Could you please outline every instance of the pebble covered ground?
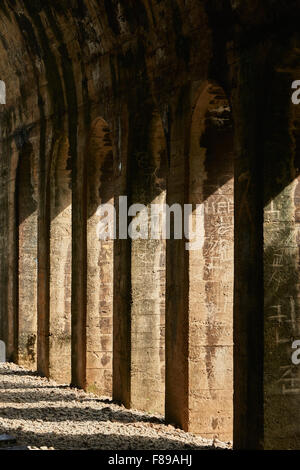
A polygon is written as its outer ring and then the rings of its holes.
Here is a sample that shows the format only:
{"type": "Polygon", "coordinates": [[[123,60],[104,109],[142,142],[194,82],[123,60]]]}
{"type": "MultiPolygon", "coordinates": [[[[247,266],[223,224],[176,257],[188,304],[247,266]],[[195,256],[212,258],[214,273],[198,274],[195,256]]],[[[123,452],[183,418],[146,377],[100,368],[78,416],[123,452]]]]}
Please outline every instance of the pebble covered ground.
{"type": "Polygon", "coordinates": [[[0,366],[0,434],[9,434],[16,438],[17,446],[26,446],[31,450],[39,449],[68,450],[81,449],[132,450],[151,449],[160,450],[183,449],[206,449],[229,448],[230,444],[205,439],[164,424],[162,416],[152,415],[118,406],[108,399],[102,398],[65,385],[58,385],[52,381],[38,376],[35,372],[26,370],[13,364],[2,364],[0,366]]]}

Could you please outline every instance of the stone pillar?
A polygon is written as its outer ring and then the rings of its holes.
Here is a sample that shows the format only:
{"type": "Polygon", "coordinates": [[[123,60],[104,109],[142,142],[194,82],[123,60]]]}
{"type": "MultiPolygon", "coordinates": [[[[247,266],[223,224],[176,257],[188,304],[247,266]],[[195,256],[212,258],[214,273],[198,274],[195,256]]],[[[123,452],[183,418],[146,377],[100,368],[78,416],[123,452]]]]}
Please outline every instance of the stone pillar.
{"type": "MultiPolygon", "coordinates": [[[[145,234],[137,239],[118,240],[115,245],[114,343],[114,392],[113,397],[128,406],[151,412],[163,412],[164,382],[164,293],[165,261],[165,242],[160,239],[151,239],[150,226],[150,203],[163,204],[165,200],[165,183],[167,159],[165,137],[160,117],[151,106],[141,106],[144,114],[130,114],[128,133],[122,128],[122,144],[127,136],[127,167],[121,158],[121,173],[119,184],[123,174],[127,175],[124,195],[128,195],[128,207],[132,204],[142,204],[146,207],[145,216],[129,217],[128,223],[136,224],[143,219],[140,228],[148,230],[149,239],[145,234]]],[[[118,195],[123,194],[118,186],[118,195]]]]}
{"type": "MultiPolygon", "coordinates": [[[[167,422],[178,425],[183,429],[188,430],[189,415],[188,411],[189,405],[188,358],[188,323],[189,319],[188,314],[188,252],[185,248],[185,238],[175,239],[171,237],[166,243],[166,320],[165,329],[166,367],[165,416],[167,422]]],[[[167,205],[178,204],[183,207],[188,198],[187,193],[188,162],[186,157],[186,131],[189,121],[189,110],[190,97],[187,93],[182,100],[187,106],[178,110],[173,118],[170,133],[170,163],[167,188],[167,205]]]]}
{"type": "Polygon", "coordinates": [[[18,363],[29,368],[36,368],[37,319],[37,176],[35,159],[31,143],[24,143],[19,155],[19,162],[16,181],[17,240],[18,256],[18,304],[17,308],[18,316],[18,363]]]}
{"type": "MultiPolygon", "coordinates": [[[[237,86],[233,94],[234,119],[236,124],[235,207],[235,316],[234,326],[235,360],[234,443],[236,448],[299,449],[299,412],[300,368],[292,363],[292,342],[300,338],[299,265],[299,166],[299,141],[300,108],[291,103],[291,83],[299,77],[288,64],[288,52],[283,50],[282,63],[273,68],[267,67],[272,52],[265,48],[249,57],[247,63],[240,62],[237,86]]],[[[274,57],[279,60],[278,45],[274,57]]]]}
{"type": "Polygon", "coordinates": [[[113,312],[113,239],[101,239],[98,230],[102,217],[99,212],[100,205],[109,204],[114,208],[114,175],[112,141],[110,128],[103,118],[96,118],[92,124],[89,136],[86,155],[87,175],[86,179],[87,197],[87,283],[86,349],[86,384],[87,390],[103,396],[112,396],[112,334],[113,312]]]}
{"type": "Polygon", "coordinates": [[[3,294],[1,297],[4,321],[3,338],[6,344],[7,360],[17,362],[18,342],[18,331],[17,306],[18,302],[17,285],[18,284],[17,259],[18,254],[17,245],[16,214],[16,178],[19,155],[14,141],[9,139],[4,145],[4,154],[9,155],[10,161],[8,165],[9,171],[9,177],[3,188],[3,195],[7,189],[7,218],[4,225],[6,232],[2,241],[2,258],[1,269],[2,277],[1,281],[3,284],[3,294]]]}
{"type": "MultiPolygon", "coordinates": [[[[193,113],[191,129],[189,125],[189,108],[181,110],[174,119],[171,135],[171,164],[168,191],[168,203],[191,204],[193,209],[189,224],[195,235],[186,235],[186,240],[172,240],[168,241],[167,254],[166,367],[166,418],[186,430],[200,434],[208,438],[217,437],[224,440],[232,439],[233,354],[232,349],[233,303],[233,135],[231,115],[228,102],[222,88],[206,83],[200,88],[200,95],[193,113]],[[190,246],[185,245],[189,240],[190,246]]],[[[184,102],[189,103],[189,96],[184,102]]]]}
{"type": "Polygon", "coordinates": [[[37,323],[38,329],[37,352],[37,370],[42,376],[49,377],[49,303],[50,259],[50,185],[50,172],[49,168],[50,164],[47,152],[45,135],[50,133],[49,127],[41,119],[40,138],[39,160],[38,213],[38,271],[37,294],[37,312],[38,318],[37,323]]]}
{"type": "Polygon", "coordinates": [[[71,276],[72,254],[72,205],[71,182],[71,159],[69,155],[69,147],[68,138],[63,135],[56,139],[52,157],[50,188],[50,283],[49,316],[49,376],[58,382],[70,383],[71,379],[71,276]]]}
{"type": "Polygon", "coordinates": [[[86,388],[87,381],[86,376],[86,310],[87,306],[86,287],[86,196],[87,189],[86,180],[86,170],[85,166],[86,154],[85,150],[87,129],[84,118],[84,113],[80,112],[78,116],[78,128],[73,128],[72,138],[73,140],[71,153],[72,179],[72,281],[71,322],[72,326],[71,330],[71,385],[84,389],[86,388]]]}
{"type": "Polygon", "coordinates": [[[131,399],[130,395],[131,389],[130,371],[131,361],[130,311],[130,240],[127,239],[127,220],[125,226],[125,237],[120,238],[120,221],[119,216],[121,207],[119,207],[119,197],[128,194],[127,180],[128,162],[128,117],[125,105],[121,109],[119,118],[115,120],[113,132],[114,137],[115,159],[115,206],[117,219],[116,236],[114,243],[113,302],[113,399],[123,404],[129,409],[131,405],[131,399]]]}

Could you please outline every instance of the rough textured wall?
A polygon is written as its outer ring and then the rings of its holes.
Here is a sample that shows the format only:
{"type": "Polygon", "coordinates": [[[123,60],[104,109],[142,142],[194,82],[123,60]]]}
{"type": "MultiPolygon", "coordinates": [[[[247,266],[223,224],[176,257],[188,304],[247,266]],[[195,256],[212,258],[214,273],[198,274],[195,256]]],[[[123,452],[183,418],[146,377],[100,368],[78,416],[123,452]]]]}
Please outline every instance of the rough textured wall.
{"type": "MultiPolygon", "coordinates": [[[[166,185],[169,191],[168,201],[186,203],[189,177],[187,143],[196,97],[208,78],[226,80],[225,43],[217,44],[211,18],[215,6],[206,2],[182,1],[117,1],[75,0],[70,2],[3,1],[1,9],[1,53],[5,67],[0,67],[1,78],[7,82],[7,106],[2,109],[2,185],[6,184],[18,163],[16,157],[12,158],[15,137],[20,135],[26,144],[33,146],[38,168],[38,322],[37,359],[39,372],[69,382],[71,371],[73,384],[108,391],[110,382],[111,288],[111,262],[105,275],[104,251],[92,239],[93,215],[91,193],[95,195],[98,182],[89,177],[85,156],[92,124],[100,115],[110,127],[114,161],[114,196],[128,195],[131,202],[149,203],[164,200],[166,185]],[[219,77],[214,73],[219,59],[219,77]],[[91,324],[98,327],[91,336],[91,324]],[[72,369],[69,360],[72,343],[72,369]],[[95,262],[99,254],[101,268],[95,262]],[[86,204],[86,188],[89,192],[86,204]]],[[[180,318],[181,307],[185,312],[187,303],[185,274],[186,265],[182,263],[182,252],[172,242],[116,241],[114,249],[114,398],[144,409],[164,411],[164,322],[165,289],[174,328],[167,321],[166,347],[175,353],[168,362],[166,398],[176,410],[171,394],[185,395],[189,384],[189,328],[185,319],[180,318]],[[172,370],[177,383],[170,392],[172,370]],[[182,365],[177,376],[177,354],[182,365]]],[[[4,312],[9,304],[8,317],[3,314],[3,328],[12,356],[18,343],[14,333],[19,301],[15,272],[16,261],[14,232],[10,231],[8,260],[3,251],[1,264],[3,289],[2,307],[4,312]]],[[[3,225],[2,244],[7,237],[6,230],[15,228],[13,204],[15,188],[12,183],[3,202],[7,219],[3,225]]],[[[191,430],[197,430],[192,420],[175,416],[173,421],[191,430]]],[[[218,433],[210,418],[202,416],[208,433],[218,433]]],[[[189,403],[180,404],[180,413],[187,417],[189,403]]],[[[112,246],[106,251],[111,256],[112,246]]]]}
{"type": "Polygon", "coordinates": [[[236,29],[235,39],[240,60],[233,63],[232,72],[235,79],[231,94],[235,128],[235,239],[234,368],[235,395],[234,410],[234,438],[236,447],[253,448],[299,448],[299,437],[297,420],[298,412],[298,367],[294,367],[291,360],[293,338],[297,337],[298,311],[297,222],[295,211],[297,204],[298,150],[295,144],[297,132],[296,108],[291,101],[291,83],[299,74],[299,37],[294,19],[299,7],[296,2],[291,2],[288,9],[282,2],[236,2],[236,10],[240,15],[240,25],[236,29]],[[250,42],[246,33],[253,30],[254,40],[250,42]],[[264,15],[268,6],[270,15],[264,15]]]}
{"type": "MultiPolygon", "coordinates": [[[[280,367],[286,365],[288,351],[276,343],[276,329],[269,317],[269,307],[281,300],[282,315],[289,316],[291,305],[298,306],[296,281],[282,287],[292,271],[298,276],[295,217],[297,201],[297,150],[291,143],[289,123],[297,127],[297,119],[286,119],[291,79],[298,78],[298,1],[287,3],[280,0],[165,0],[78,0],[61,1],[2,0],[0,8],[0,77],[7,84],[7,105],[1,107],[0,224],[0,335],[6,340],[9,359],[16,359],[21,337],[17,328],[19,316],[28,300],[24,298],[24,283],[35,278],[32,254],[27,273],[19,283],[17,272],[22,263],[17,251],[31,253],[31,248],[17,230],[16,175],[22,148],[31,146],[36,164],[38,230],[37,303],[38,319],[37,356],[38,370],[48,376],[53,368],[60,375],[57,358],[62,354],[68,375],[59,379],[71,381],[76,385],[87,386],[87,361],[90,344],[86,334],[92,307],[87,308],[88,272],[86,185],[86,150],[92,122],[100,116],[110,127],[114,161],[115,198],[126,193],[135,200],[146,189],[146,199],[151,200],[148,171],[139,171],[137,156],[145,154],[147,161],[158,149],[148,144],[154,133],[148,132],[153,109],[159,114],[164,134],[168,164],[166,182],[168,203],[184,203],[188,200],[190,171],[189,147],[192,117],[199,95],[209,80],[223,89],[233,110],[235,150],[235,290],[234,312],[235,368],[235,442],[238,447],[298,447],[297,424],[291,426],[290,413],[299,408],[297,395],[283,395],[275,385],[281,376],[280,367]],[[268,260],[283,252],[285,236],[290,236],[290,251],[284,251],[283,279],[278,294],[273,275],[277,268],[268,260]],[[62,173],[53,178],[52,170],[63,141],[62,173]],[[274,211],[279,214],[276,222],[269,219],[274,211]],[[144,141],[136,140],[137,129],[144,141]],[[63,336],[67,341],[56,341],[63,336]]],[[[155,267],[151,286],[156,314],[149,316],[146,331],[138,313],[145,306],[140,298],[142,263],[138,264],[136,246],[122,240],[114,244],[114,322],[113,395],[130,407],[132,396],[140,406],[147,407],[141,397],[145,390],[152,396],[152,383],[159,384],[157,396],[162,396],[162,378],[163,322],[161,318],[160,274],[164,261],[149,257],[148,267],[155,267]],[[138,350],[139,337],[148,345],[147,353],[155,343],[155,368],[148,376],[147,361],[137,365],[133,344],[138,350]],[[140,377],[131,394],[131,378],[140,377]],[[138,290],[132,297],[132,285],[138,290]]],[[[166,245],[166,394],[166,418],[186,429],[220,435],[222,431],[214,420],[220,404],[215,392],[221,376],[209,387],[211,407],[203,408],[200,396],[190,407],[191,377],[189,367],[191,357],[202,357],[190,335],[189,308],[189,257],[182,240],[169,240],[166,245]],[[204,414],[196,418],[199,408],[204,414]]],[[[218,339],[223,346],[221,356],[229,353],[231,345],[225,327],[230,315],[229,304],[209,320],[202,346],[206,351],[203,359],[204,381],[211,374],[207,368],[218,339]],[[219,319],[223,326],[214,328],[219,319]]],[[[216,306],[219,289],[230,299],[230,284],[221,286],[220,278],[213,289],[208,288],[209,279],[205,277],[206,308],[196,313],[207,316],[209,302],[216,306]]],[[[200,260],[209,266],[209,242],[213,238],[208,217],[205,222],[206,244],[200,260]]],[[[228,365],[228,375],[222,377],[221,389],[231,394],[227,386],[231,370],[228,365]]],[[[231,249],[231,236],[220,234],[222,244],[231,249]]],[[[227,410],[218,423],[231,422],[227,410]]],[[[219,370],[218,359],[214,354],[212,370],[219,370]]],[[[145,243],[141,250],[147,254],[154,248],[145,243]]],[[[228,174],[227,169],[219,162],[220,174],[228,174]]],[[[211,172],[209,178],[214,185],[218,176],[211,172]]],[[[288,337],[296,332],[286,323],[288,337]]],[[[216,194],[206,198],[213,204],[216,194]]],[[[231,225],[231,214],[223,223],[231,225]]],[[[230,187],[225,195],[231,198],[230,187]]]]}
{"type": "Polygon", "coordinates": [[[265,342],[264,355],[265,431],[265,446],[270,449],[275,445],[280,448],[299,448],[300,444],[298,426],[294,420],[298,417],[300,374],[299,367],[293,364],[291,359],[293,339],[299,339],[299,321],[300,317],[299,290],[299,159],[299,107],[288,101],[288,88],[299,73],[299,66],[293,70],[292,66],[297,56],[294,50],[283,50],[277,59],[280,65],[276,67],[270,86],[269,92],[274,96],[278,95],[277,102],[270,105],[268,122],[266,126],[264,212],[264,303],[265,315],[264,334],[265,342]],[[274,425],[280,422],[283,433],[274,425]]]}
{"type": "MultiPolygon", "coordinates": [[[[208,73],[211,54],[211,37],[205,3],[183,2],[101,2],[80,0],[69,2],[3,2],[1,9],[1,47],[4,66],[1,70],[1,78],[7,83],[7,105],[2,108],[1,123],[3,158],[1,162],[4,187],[10,185],[4,204],[7,220],[3,225],[2,241],[7,238],[5,230],[10,230],[8,257],[2,251],[3,313],[8,308],[8,317],[3,314],[3,325],[12,356],[18,341],[13,326],[16,322],[19,302],[15,268],[17,261],[15,250],[14,180],[7,175],[14,172],[18,164],[18,157],[14,151],[15,141],[19,140],[26,145],[32,145],[37,164],[38,192],[38,345],[38,371],[47,375],[61,376],[57,358],[62,358],[65,370],[69,370],[70,333],[72,312],[72,339],[73,383],[87,386],[86,365],[90,345],[85,333],[93,310],[86,302],[91,286],[88,280],[92,271],[85,239],[88,235],[84,194],[85,151],[92,122],[101,115],[112,129],[112,141],[115,152],[116,194],[119,194],[118,177],[125,181],[125,191],[134,192],[135,176],[130,155],[128,170],[125,163],[121,161],[124,141],[128,127],[128,149],[136,147],[139,153],[160,154],[161,141],[165,139],[165,152],[169,152],[169,138],[172,121],[172,108],[189,82],[195,81],[197,87],[208,73]],[[139,125],[145,141],[136,144],[136,117],[145,110],[146,102],[148,110],[157,109],[157,123],[152,130],[148,129],[151,112],[139,125]],[[199,46],[203,52],[200,59],[198,52],[199,46]],[[72,231],[72,258],[70,241],[72,231]],[[59,171],[54,170],[58,163],[59,171]]],[[[139,318],[131,334],[126,334],[126,340],[137,346],[134,335],[153,336],[157,359],[143,361],[143,370],[136,369],[147,391],[153,381],[163,383],[164,372],[163,255],[157,252],[153,260],[157,273],[154,281],[157,292],[157,305],[152,310],[156,323],[138,326],[139,318]],[[150,365],[154,370],[146,380],[150,365]]],[[[142,192],[148,180],[147,171],[140,175],[140,188],[142,192]]],[[[140,308],[135,301],[135,308],[148,310],[142,296],[140,308]]],[[[110,346],[107,342],[103,344],[107,361],[110,346]]],[[[135,271],[138,280],[138,269],[144,277],[145,266],[141,266],[135,271]]],[[[102,305],[101,316],[104,325],[106,307],[102,305]]],[[[156,388],[163,404],[162,385],[156,388]]],[[[69,373],[59,380],[69,380],[69,373]]],[[[131,358],[125,365],[131,368],[131,358]]]]}
{"type": "Polygon", "coordinates": [[[69,156],[69,141],[67,137],[61,136],[56,140],[51,164],[50,177],[50,247],[49,312],[49,361],[50,377],[59,382],[70,382],[71,378],[71,267],[72,240],[71,236],[72,226],[72,212],[71,173],[69,156]]]}
{"type": "Polygon", "coordinates": [[[190,398],[191,420],[193,429],[203,435],[213,435],[217,432],[224,440],[232,438],[233,364],[232,346],[233,320],[233,267],[234,206],[233,185],[233,124],[229,104],[223,90],[208,83],[200,95],[193,116],[191,131],[190,156],[190,202],[201,205],[201,212],[194,211],[194,230],[197,228],[197,236],[202,235],[203,241],[198,249],[189,252],[189,310],[190,336],[189,341],[190,355],[190,398]]]}
{"type": "Polygon", "coordinates": [[[107,124],[102,118],[98,118],[92,124],[88,143],[87,160],[87,254],[87,317],[86,321],[87,335],[87,387],[90,391],[97,392],[101,395],[111,396],[112,392],[112,326],[113,320],[112,316],[113,300],[113,240],[103,240],[98,237],[97,226],[101,219],[97,212],[101,204],[114,204],[114,174],[111,132],[107,124]]]}
{"type": "Polygon", "coordinates": [[[37,197],[38,193],[37,188],[37,179],[36,164],[32,146],[28,144],[23,146],[19,155],[19,163],[16,180],[16,217],[17,243],[18,283],[17,287],[18,293],[18,309],[17,313],[18,323],[18,362],[25,366],[32,367],[36,367],[37,322],[37,197]]]}
{"type": "MultiPolygon", "coordinates": [[[[158,233],[158,239],[139,239],[131,241],[132,303],[131,342],[132,363],[131,378],[132,383],[131,402],[133,407],[163,413],[164,409],[164,320],[165,298],[165,255],[166,245],[162,237],[162,222],[158,221],[156,228],[158,233]]],[[[157,112],[153,112],[153,116],[147,115],[145,123],[139,117],[139,122],[144,124],[142,128],[136,127],[135,146],[132,156],[131,170],[134,174],[131,195],[131,203],[144,204],[148,210],[148,214],[133,217],[130,223],[137,227],[140,220],[144,220],[150,234],[152,218],[151,204],[165,204],[165,197],[167,160],[166,143],[161,119],[157,112]],[[147,141],[149,146],[144,146],[147,141]]]]}

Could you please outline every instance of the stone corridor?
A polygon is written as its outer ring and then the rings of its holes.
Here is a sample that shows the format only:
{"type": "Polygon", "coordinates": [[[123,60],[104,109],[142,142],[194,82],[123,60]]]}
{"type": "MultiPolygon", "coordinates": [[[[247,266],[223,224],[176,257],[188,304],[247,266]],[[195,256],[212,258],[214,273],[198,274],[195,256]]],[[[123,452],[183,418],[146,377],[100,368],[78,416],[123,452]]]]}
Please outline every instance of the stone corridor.
{"type": "Polygon", "coordinates": [[[300,449],[300,367],[292,363],[293,341],[300,338],[300,107],[291,102],[292,83],[300,78],[300,1],[274,0],[0,0],[0,349],[5,347],[5,365],[0,369],[0,432],[16,435],[19,445],[59,447],[105,446],[212,446],[215,439],[232,442],[235,449],[300,449]],[[102,237],[103,207],[113,207],[114,230],[102,237]],[[155,204],[167,208],[168,232],[160,216],[153,221],[151,207],[155,204]],[[144,229],[154,226],[157,236],[145,236],[139,219],[144,216],[144,229]],[[198,245],[188,235],[194,230],[198,245]],[[129,236],[133,227],[138,237],[129,236]]]}

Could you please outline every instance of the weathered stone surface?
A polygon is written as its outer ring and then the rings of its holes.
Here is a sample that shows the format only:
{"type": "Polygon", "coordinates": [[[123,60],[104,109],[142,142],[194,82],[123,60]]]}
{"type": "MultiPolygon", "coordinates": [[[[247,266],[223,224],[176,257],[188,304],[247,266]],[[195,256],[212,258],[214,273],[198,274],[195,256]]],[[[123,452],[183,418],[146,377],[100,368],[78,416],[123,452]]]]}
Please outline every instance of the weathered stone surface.
{"type": "MultiPolygon", "coordinates": [[[[174,249],[175,241],[170,242],[171,255],[168,268],[172,272],[167,276],[170,281],[168,288],[169,305],[167,311],[167,376],[169,393],[166,398],[167,418],[172,421],[178,422],[186,429],[214,436],[216,432],[221,434],[223,439],[231,439],[232,425],[232,401],[233,379],[232,375],[233,267],[233,139],[232,120],[228,102],[222,90],[207,83],[199,97],[193,114],[189,146],[189,165],[180,169],[171,183],[182,180],[182,200],[187,190],[189,194],[189,203],[200,206],[201,210],[192,214],[192,223],[201,244],[195,249],[187,252],[183,243],[177,242],[178,246],[174,249]],[[220,393],[227,397],[222,406],[219,397],[220,393]],[[189,179],[182,178],[182,172],[187,172],[189,179]],[[203,395],[206,390],[210,397],[209,401],[203,395]],[[183,261],[185,257],[189,270],[185,273],[186,266],[183,261]],[[182,305],[182,312],[178,308],[176,314],[176,304],[182,305]],[[175,294],[172,286],[175,281],[177,289],[175,294]],[[176,318],[180,314],[184,316],[176,318]]],[[[169,196],[174,202],[178,196],[176,184],[175,195],[169,187],[169,196]]]]}
{"type": "Polygon", "coordinates": [[[97,2],[90,0],[55,1],[3,0],[0,6],[0,77],[6,88],[6,104],[0,104],[0,338],[5,342],[7,358],[37,369],[43,375],[102,394],[108,394],[129,407],[162,412],[165,403],[167,420],[189,430],[229,440],[233,430],[236,448],[299,448],[298,391],[299,369],[290,367],[291,340],[299,333],[299,113],[290,100],[291,82],[300,78],[298,21],[300,6],[296,0],[286,3],[279,0],[184,1],[120,0],[97,2]],[[133,240],[99,241],[96,236],[97,208],[102,202],[115,202],[126,194],[130,204],[159,202],[202,204],[203,212],[198,221],[203,245],[193,252],[185,249],[186,240],[133,240]]]}
{"type": "MultiPolygon", "coordinates": [[[[130,407],[163,413],[164,407],[164,328],[165,306],[165,240],[128,239],[123,242],[117,241],[115,245],[115,285],[119,287],[115,290],[114,307],[114,353],[113,357],[114,369],[113,397],[130,407]]],[[[150,204],[165,204],[165,196],[167,160],[167,151],[163,125],[160,117],[152,105],[146,104],[144,114],[132,115],[129,120],[130,126],[128,135],[123,131],[128,140],[125,144],[132,158],[126,163],[127,173],[123,170],[125,181],[125,194],[129,195],[128,204],[144,204],[150,212],[150,204]]],[[[151,213],[146,214],[146,226],[151,230],[151,213]]],[[[135,218],[129,218],[129,223],[134,223],[135,218]]],[[[157,229],[162,235],[162,228],[158,225],[157,229]]]]}
{"type": "Polygon", "coordinates": [[[18,363],[30,367],[36,367],[37,324],[37,199],[38,197],[37,167],[36,155],[35,157],[32,144],[22,142],[19,155],[19,162],[16,177],[17,230],[18,250],[18,359],[18,363]]]}

